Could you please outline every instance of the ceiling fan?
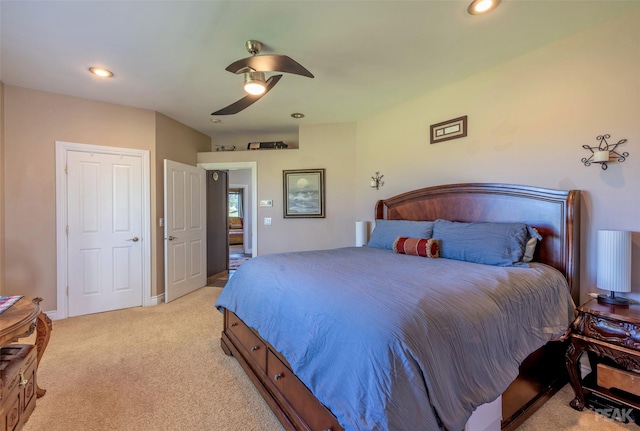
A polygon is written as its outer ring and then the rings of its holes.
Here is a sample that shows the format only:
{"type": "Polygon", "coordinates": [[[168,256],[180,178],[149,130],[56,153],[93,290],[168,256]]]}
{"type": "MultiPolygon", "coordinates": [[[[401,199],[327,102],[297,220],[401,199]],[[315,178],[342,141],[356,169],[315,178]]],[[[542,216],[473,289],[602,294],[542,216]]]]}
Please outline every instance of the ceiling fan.
{"type": "Polygon", "coordinates": [[[281,72],[295,74],[311,78],[315,76],[301,65],[286,55],[259,55],[263,47],[262,43],[256,40],[250,40],[245,43],[246,49],[252,56],[234,62],[224,69],[235,74],[244,74],[244,88],[248,95],[226,107],[212,113],[211,115],[226,115],[235,114],[248,107],[269,92],[283,76],[280,74],[274,75],[265,80],[265,72],[281,72]]]}

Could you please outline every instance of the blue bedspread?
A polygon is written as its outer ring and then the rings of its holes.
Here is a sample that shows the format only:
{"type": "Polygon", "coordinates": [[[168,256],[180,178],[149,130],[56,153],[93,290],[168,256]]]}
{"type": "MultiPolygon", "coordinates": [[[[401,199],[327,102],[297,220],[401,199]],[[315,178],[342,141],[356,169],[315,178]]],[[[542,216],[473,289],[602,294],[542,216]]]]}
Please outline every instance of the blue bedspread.
{"type": "Polygon", "coordinates": [[[565,332],[574,316],[574,307],[565,278],[556,270],[543,264],[532,264],[531,268],[491,266],[439,258],[433,259],[396,254],[389,250],[350,247],[341,249],[264,255],[245,262],[227,283],[215,305],[220,310],[227,307],[285,356],[295,373],[323,404],[327,406],[346,430],[436,430],[440,429],[461,430],[476,407],[497,398],[517,375],[520,362],[533,351],[565,332]]]}

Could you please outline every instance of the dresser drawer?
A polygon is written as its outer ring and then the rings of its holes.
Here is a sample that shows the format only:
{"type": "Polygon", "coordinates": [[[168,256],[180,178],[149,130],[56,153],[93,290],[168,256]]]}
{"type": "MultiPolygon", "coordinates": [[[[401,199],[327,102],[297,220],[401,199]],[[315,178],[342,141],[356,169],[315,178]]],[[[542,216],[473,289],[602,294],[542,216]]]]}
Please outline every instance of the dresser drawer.
{"type": "Polygon", "coordinates": [[[251,358],[254,362],[263,372],[266,371],[267,349],[265,345],[258,336],[233,313],[228,310],[224,310],[227,314],[227,330],[242,344],[238,347],[247,358],[251,358]]]}
{"type": "Polygon", "coordinates": [[[278,390],[299,415],[309,428],[314,431],[321,431],[342,429],[335,418],[326,407],[321,404],[313,395],[309,390],[271,350],[268,350],[267,367],[269,377],[278,390]]]}
{"type": "Polygon", "coordinates": [[[11,344],[0,349],[0,431],[10,431],[21,429],[35,407],[36,399],[35,393],[36,381],[36,371],[37,359],[36,350],[33,345],[11,344]]]}
{"type": "Polygon", "coordinates": [[[13,431],[16,429],[19,422],[20,416],[20,392],[16,390],[10,395],[6,401],[6,406],[5,410],[2,410],[0,420],[3,422],[0,426],[0,430],[13,431]]]}

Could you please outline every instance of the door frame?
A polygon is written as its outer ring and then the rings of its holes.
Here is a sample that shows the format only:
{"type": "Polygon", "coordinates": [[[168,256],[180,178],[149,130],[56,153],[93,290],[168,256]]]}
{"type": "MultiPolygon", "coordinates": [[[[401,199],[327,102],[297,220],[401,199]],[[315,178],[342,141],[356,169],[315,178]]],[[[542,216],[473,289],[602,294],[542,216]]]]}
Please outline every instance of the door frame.
{"type": "Polygon", "coordinates": [[[146,150],[57,141],[55,145],[56,211],[56,260],[57,274],[56,278],[57,294],[57,302],[56,319],[68,318],[68,299],[67,295],[68,265],[68,256],[66,228],[67,224],[67,177],[66,173],[67,157],[67,152],[72,151],[109,154],[125,154],[131,156],[139,156],[142,160],[142,245],[142,273],[143,277],[142,288],[142,306],[154,305],[151,296],[151,240],[150,211],[151,207],[150,200],[150,172],[149,151],[146,150]]]}
{"type": "Polygon", "coordinates": [[[258,193],[257,186],[257,162],[253,161],[254,162],[205,162],[197,163],[197,166],[204,168],[206,170],[223,170],[246,169],[251,169],[251,195],[249,198],[252,204],[251,215],[252,234],[251,247],[251,253],[252,257],[257,256],[257,246],[258,242],[257,238],[258,226],[257,206],[258,201],[257,197],[258,193]]]}

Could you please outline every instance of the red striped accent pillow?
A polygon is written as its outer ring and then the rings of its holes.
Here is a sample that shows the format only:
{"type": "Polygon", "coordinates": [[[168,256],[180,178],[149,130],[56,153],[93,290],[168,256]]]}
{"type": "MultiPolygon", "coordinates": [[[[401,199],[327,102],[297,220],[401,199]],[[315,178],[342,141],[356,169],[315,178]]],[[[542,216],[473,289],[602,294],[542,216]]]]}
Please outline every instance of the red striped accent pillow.
{"type": "Polygon", "coordinates": [[[398,237],[394,242],[393,247],[394,252],[401,254],[413,255],[432,258],[438,258],[440,249],[440,241],[435,239],[398,237]]]}

